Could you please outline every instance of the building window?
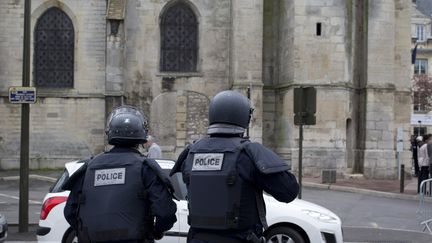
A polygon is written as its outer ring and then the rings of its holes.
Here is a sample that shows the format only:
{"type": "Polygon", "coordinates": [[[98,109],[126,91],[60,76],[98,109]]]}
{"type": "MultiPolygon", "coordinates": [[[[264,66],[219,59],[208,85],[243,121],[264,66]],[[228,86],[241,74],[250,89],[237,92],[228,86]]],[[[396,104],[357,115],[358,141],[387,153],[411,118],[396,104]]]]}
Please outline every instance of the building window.
{"type": "Polygon", "coordinates": [[[56,7],[54,7],[47,10],[37,21],[35,29],[34,56],[34,78],[35,86],[39,87],[54,88],[73,88],[74,74],[74,28],[71,20],[63,11],[56,7]]]}
{"type": "Polygon", "coordinates": [[[414,67],[414,74],[420,75],[421,74],[427,74],[427,69],[428,63],[427,59],[416,59],[414,67]]]}
{"type": "Polygon", "coordinates": [[[417,24],[416,27],[416,33],[417,41],[423,42],[426,41],[425,25],[419,24],[417,24]]]}
{"type": "Polygon", "coordinates": [[[425,127],[414,127],[414,134],[417,136],[422,136],[426,134],[427,134],[427,128],[425,127]]]}
{"type": "Polygon", "coordinates": [[[193,72],[197,70],[198,38],[198,23],[195,14],[189,6],[182,2],[178,2],[166,10],[162,15],[160,24],[161,36],[160,70],[170,72],[193,72]]]}
{"type": "MultiPolygon", "coordinates": [[[[418,103],[414,103],[413,107],[414,111],[414,112],[421,113],[425,112],[427,111],[425,105],[426,104],[418,103]]],[[[417,100],[415,98],[414,98],[414,100],[417,100]]],[[[414,96],[416,96],[415,94],[414,96]]],[[[417,101],[415,101],[413,101],[415,102],[417,101]]]]}

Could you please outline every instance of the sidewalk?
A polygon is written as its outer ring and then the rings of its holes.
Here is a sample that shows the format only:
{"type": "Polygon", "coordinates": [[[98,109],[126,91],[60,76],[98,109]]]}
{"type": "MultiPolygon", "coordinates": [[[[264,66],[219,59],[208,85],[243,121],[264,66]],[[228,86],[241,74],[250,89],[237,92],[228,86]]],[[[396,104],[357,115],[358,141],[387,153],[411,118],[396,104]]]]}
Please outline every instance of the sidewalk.
{"type": "Polygon", "coordinates": [[[321,177],[302,177],[302,186],[307,187],[325,189],[342,191],[380,196],[392,198],[409,199],[414,200],[418,200],[417,187],[417,177],[413,177],[408,179],[405,179],[402,194],[400,191],[401,186],[399,180],[395,180],[385,179],[387,180],[367,179],[360,175],[354,175],[349,178],[343,179],[336,179],[336,183],[321,183],[321,177]]]}

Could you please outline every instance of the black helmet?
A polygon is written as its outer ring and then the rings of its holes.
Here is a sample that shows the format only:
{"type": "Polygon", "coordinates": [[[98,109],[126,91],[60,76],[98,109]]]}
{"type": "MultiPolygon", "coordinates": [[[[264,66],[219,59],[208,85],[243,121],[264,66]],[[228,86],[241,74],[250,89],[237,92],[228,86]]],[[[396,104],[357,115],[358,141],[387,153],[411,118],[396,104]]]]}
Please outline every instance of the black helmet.
{"type": "Polygon", "coordinates": [[[146,141],[148,131],[147,120],[143,115],[137,108],[130,106],[120,106],[113,110],[108,118],[107,123],[106,133],[108,137],[108,143],[112,145],[133,145],[145,143],[146,141]]]}
{"type": "Polygon", "coordinates": [[[235,91],[228,90],[218,93],[211,101],[209,107],[209,123],[208,134],[224,133],[233,134],[239,134],[244,133],[245,129],[248,127],[253,110],[248,99],[240,93],[235,91]]]}

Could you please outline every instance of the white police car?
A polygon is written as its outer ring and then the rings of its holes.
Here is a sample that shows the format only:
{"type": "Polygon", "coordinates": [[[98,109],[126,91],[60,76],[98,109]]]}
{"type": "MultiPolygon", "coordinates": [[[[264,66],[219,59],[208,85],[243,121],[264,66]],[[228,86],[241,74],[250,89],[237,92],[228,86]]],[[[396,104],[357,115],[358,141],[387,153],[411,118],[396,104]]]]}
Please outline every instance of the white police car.
{"type": "MultiPolygon", "coordinates": [[[[341,221],[337,215],[327,209],[312,203],[303,200],[297,199],[290,203],[282,203],[265,194],[264,198],[266,203],[268,229],[264,232],[268,243],[276,242],[280,243],[284,242],[303,243],[342,243],[343,241],[341,226],[341,221]]],[[[83,164],[76,161],[65,164],[66,169],[44,198],[37,234],[37,238],[39,242],[77,242],[75,235],[66,221],[63,215],[63,211],[69,192],[61,189],[64,182],[83,164]]],[[[188,207],[185,199],[186,191],[186,187],[182,180],[180,173],[176,173],[171,179],[177,195],[182,200],[176,201],[177,205],[177,218],[178,220],[170,231],[166,233],[164,238],[158,242],[171,243],[185,243],[187,234],[189,227],[187,223],[188,207]]],[[[170,160],[157,160],[162,169],[168,173],[174,165],[174,161],[170,160]]]]}
{"type": "Polygon", "coordinates": [[[4,215],[0,214],[0,243],[5,242],[7,237],[8,224],[7,223],[6,219],[4,215]]]}

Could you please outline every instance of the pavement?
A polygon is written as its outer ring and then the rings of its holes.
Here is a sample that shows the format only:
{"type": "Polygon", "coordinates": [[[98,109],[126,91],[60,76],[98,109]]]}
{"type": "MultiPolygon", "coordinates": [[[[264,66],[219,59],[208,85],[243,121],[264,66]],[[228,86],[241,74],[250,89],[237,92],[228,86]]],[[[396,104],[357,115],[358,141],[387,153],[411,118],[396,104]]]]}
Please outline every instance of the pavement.
{"type": "Polygon", "coordinates": [[[337,178],[335,183],[321,183],[321,177],[308,177],[302,178],[302,186],[316,188],[333,190],[357,193],[392,198],[415,200],[419,200],[419,197],[417,193],[417,188],[418,178],[414,177],[404,178],[403,186],[399,180],[385,179],[369,179],[362,177],[364,175],[354,174],[345,176],[345,178],[337,178]]]}
{"type": "MultiPolygon", "coordinates": [[[[419,197],[417,193],[417,178],[415,177],[405,178],[402,188],[399,180],[374,180],[365,178],[361,175],[350,175],[345,178],[337,178],[335,183],[321,183],[321,177],[302,177],[302,187],[306,187],[341,191],[357,193],[390,198],[396,198],[408,200],[419,200],[419,197]]],[[[25,233],[19,233],[17,225],[10,225],[9,232],[8,242],[27,242],[33,240],[36,227],[36,225],[29,225],[29,232],[25,233]]],[[[55,182],[57,177],[62,173],[62,170],[31,170],[29,173],[29,177],[34,180],[39,180],[49,182],[55,182]]],[[[0,182],[10,180],[19,180],[19,170],[10,170],[4,171],[0,170],[0,182]]],[[[416,234],[420,232],[412,232],[416,234]]]]}

